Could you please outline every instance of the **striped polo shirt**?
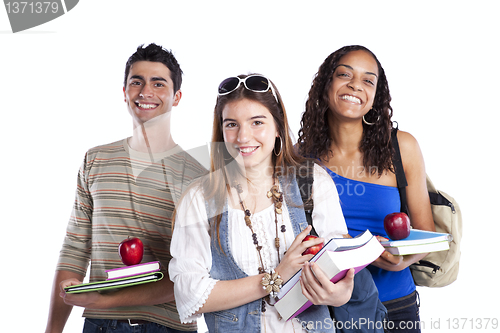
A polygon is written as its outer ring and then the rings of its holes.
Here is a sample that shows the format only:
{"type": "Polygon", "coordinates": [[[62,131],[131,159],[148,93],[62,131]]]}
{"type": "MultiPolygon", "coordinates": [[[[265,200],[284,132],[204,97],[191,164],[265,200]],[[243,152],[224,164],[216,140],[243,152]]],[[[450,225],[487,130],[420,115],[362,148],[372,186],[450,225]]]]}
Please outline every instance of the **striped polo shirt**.
{"type": "MultiPolygon", "coordinates": [[[[206,169],[193,157],[178,146],[164,153],[151,155],[131,150],[126,139],[113,143],[93,148],[88,151],[78,174],[76,196],[56,270],[66,270],[85,275],[90,261],[90,282],[105,280],[107,276],[105,270],[124,266],[119,256],[118,247],[120,242],[130,236],[140,238],[144,245],[144,256],[142,262],[160,261],[164,272],[168,270],[168,264],[171,258],[169,251],[172,231],[171,223],[176,202],[192,180],[206,173],[206,169]]],[[[97,310],[85,309],[83,317],[106,319],[134,319],[145,320],[181,330],[196,330],[196,324],[181,324],[174,302],[150,306],[136,306],[97,310]]]]}

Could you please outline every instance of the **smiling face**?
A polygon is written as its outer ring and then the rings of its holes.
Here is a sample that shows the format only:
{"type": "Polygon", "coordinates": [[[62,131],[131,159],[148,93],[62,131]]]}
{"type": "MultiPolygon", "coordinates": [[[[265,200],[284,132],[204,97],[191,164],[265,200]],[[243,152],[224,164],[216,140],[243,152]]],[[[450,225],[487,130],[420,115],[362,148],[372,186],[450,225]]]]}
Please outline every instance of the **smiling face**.
{"type": "Polygon", "coordinates": [[[160,115],[170,112],[173,106],[177,106],[181,98],[181,94],[180,90],[174,93],[173,86],[173,82],[171,78],[170,71],[165,65],[159,62],[142,61],[138,61],[131,66],[126,85],[123,89],[124,93],[125,101],[129,110],[135,121],[140,123],[144,123],[160,115]]]}
{"type": "Polygon", "coordinates": [[[242,99],[225,104],[222,114],[222,126],[224,139],[229,152],[234,156],[238,154],[237,161],[243,160],[244,168],[256,170],[259,169],[263,172],[266,170],[272,170],[272,157],[275,141],[279,134],[273,116],[265,106],[258,102],[247,99],[242,99]]]}
{"type": "Polygon", "coordinates": [[[369,112],[372,107],[376,92],[378,73],[378,67],[374,58],[368,52],[361,50],[356,51],[352,51],[340,58],[339,63],[334,72],[332,84],[329,90],[329,106],[333,116],[339,119],[360,120],[362,116],[369,112]]]}

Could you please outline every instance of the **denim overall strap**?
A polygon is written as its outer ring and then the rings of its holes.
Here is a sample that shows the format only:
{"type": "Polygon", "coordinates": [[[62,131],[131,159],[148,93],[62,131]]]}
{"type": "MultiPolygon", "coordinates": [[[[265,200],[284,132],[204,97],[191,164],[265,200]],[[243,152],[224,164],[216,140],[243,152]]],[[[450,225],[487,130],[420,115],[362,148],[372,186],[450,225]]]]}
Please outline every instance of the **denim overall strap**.
{"type": "MultiPolygon", "coordinates": [[[[248,276],[236,263],[230,249],[229,242],[228,217],[228,207],[226,202],[221,218],[219,229],[219,240],[217,236],[214,225],[216,206],[211,202],[206,202],[207,212],[209,218],[211,234],[211,243],[212,265],[210,272],[211,277],[218,280],[233,280],[243,278],[248,276]]],[[[205,321],[210,332],[261,332],[261,312],[262,300],[259,299],[252,302],[232,309],[207,313],[204,314],[205,321]]]]}

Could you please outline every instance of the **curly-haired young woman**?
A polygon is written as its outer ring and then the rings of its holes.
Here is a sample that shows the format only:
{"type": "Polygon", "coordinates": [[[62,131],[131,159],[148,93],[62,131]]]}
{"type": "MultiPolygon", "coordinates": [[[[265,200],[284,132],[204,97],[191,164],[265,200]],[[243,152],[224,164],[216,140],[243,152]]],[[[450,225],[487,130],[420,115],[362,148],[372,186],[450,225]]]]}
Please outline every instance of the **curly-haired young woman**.
{"type": "MultiPolygon", "coordinates": [[[[355,236],[368,228],[373,234],[387,237],[382,221],[387,214],[400,211],[400,199],[392,159],[394,149],[391,144],[392,116],[391,98],[385,72],[375,55],[365,47],[355,45],[342,48],[329,55],[320,67],[311,87],[299,131],[298,147],[302,155],[319,159],[326,166],[338,189],[342,208],[350,235],[355,236]]],[[[409,332],[419,332],[418,295],[408,266],[422,259],[426,254],[395,256],[385,251],[369,268],[379,291],[379,297],[388,310],[388,329],[409,332]]],[[[423,157],[416,139],[408,133],[399,130],[397,134],[408,185],[406,192],[412,228],[434,231],[433,221],[426,184],[426,176],[423,157]]]]}

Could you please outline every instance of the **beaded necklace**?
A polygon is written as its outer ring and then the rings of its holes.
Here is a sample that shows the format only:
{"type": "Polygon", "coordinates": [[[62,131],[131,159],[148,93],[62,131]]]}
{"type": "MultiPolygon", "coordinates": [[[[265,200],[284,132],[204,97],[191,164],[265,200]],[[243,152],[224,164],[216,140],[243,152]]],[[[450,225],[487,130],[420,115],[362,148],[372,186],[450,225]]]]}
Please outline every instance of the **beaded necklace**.
{"type": "MultiPolygon", "coordinates": [[[[243,210],[245,215],[244,219],[247,227],[251,230],[253,242],[258,253],[260,263],[260,267],[258,268],[259,274],[265,273],[265,279],[272,281],[276,276],[278,274],[273,272],[270,274],[265,271],[261,251],[262,247],[259,243],[251,221],[251,211],[246,207],[241,195],[243,192],[242,185],[235,181],[232,186],[236,189],[240,205],[243,210]]],[[[274,210],[276,231],[276,235],[274,244],[277,251],[278,259],[278,264],[280,261],[280,255],[279,251],[280,247],[280,241],[278,231],[278,214],[282,214],[283,197],[283,193],[279,191],[279,187],[276,183],[276,178],[273,176],[274,183],[270,190],[267,193],[267,197],[272,199],[274,206],[274,210]]],[[[271,293],[276,293],[280,289],[268,283],[264,288],[271,293]]],[[[283,218],[282,220],[282,224],[280,229],[283,234],[286,232],[286,227],[283,223],[283,218]]],[[[265,312],[265,303],[263,299],[262,307],[262,311],[265,312]]],[[[269,295],[265,299],[269,304],[269,295]]]]}

